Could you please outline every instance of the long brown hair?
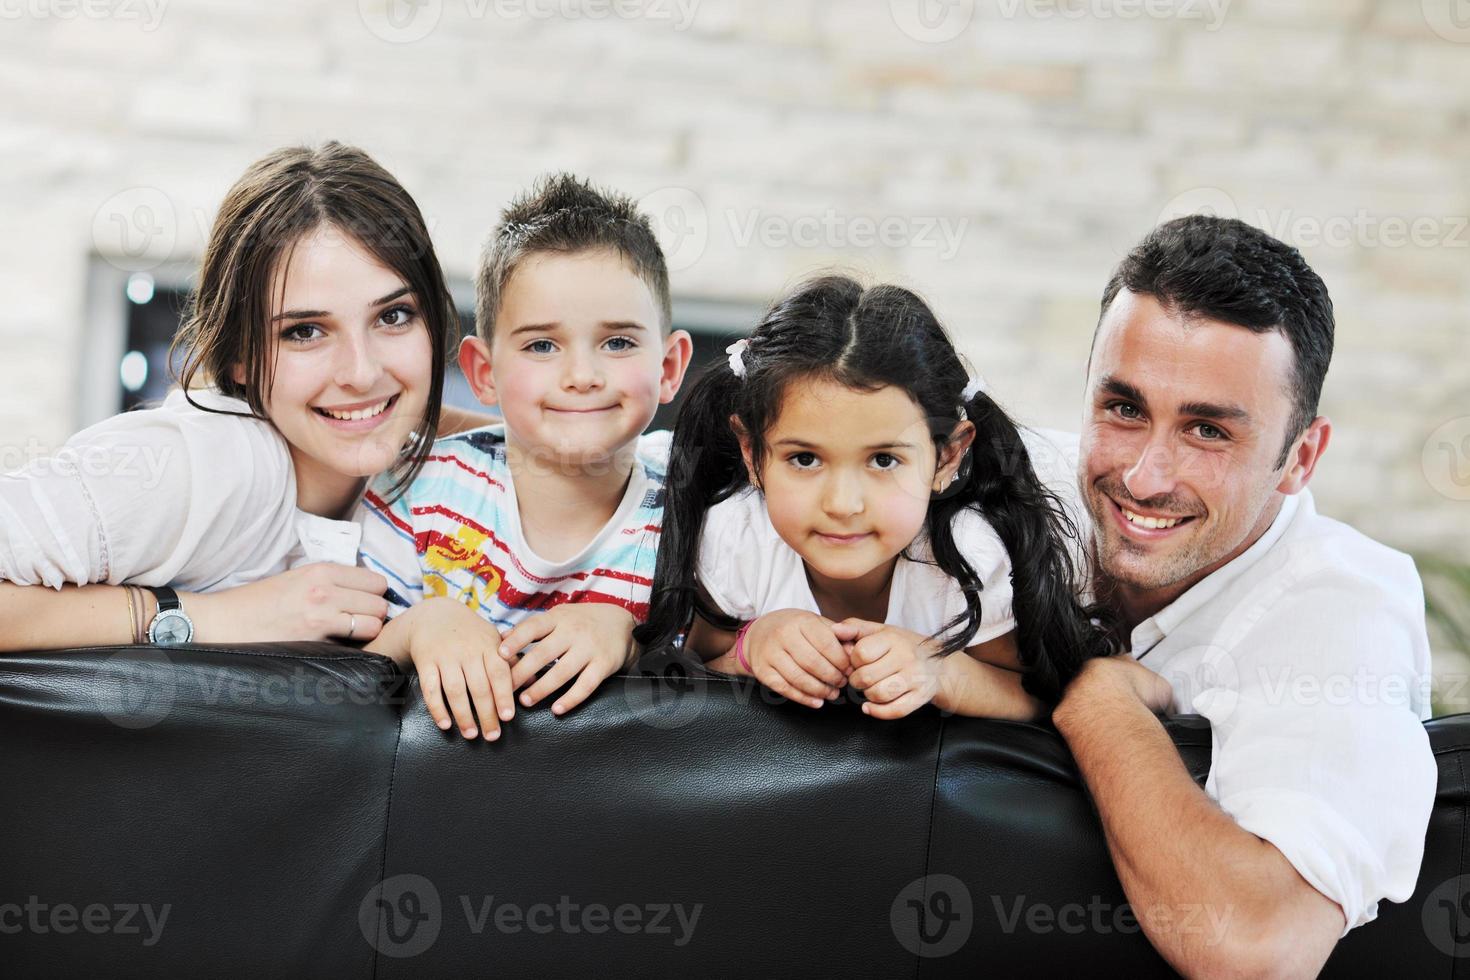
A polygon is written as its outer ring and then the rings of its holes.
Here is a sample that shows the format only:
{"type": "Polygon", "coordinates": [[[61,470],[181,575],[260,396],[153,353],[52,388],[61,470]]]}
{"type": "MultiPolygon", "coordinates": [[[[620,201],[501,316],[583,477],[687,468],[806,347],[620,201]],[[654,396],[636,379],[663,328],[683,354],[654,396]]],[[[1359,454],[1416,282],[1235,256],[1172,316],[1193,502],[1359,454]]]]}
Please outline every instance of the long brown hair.
{"type": "Polygon", "coordinates": [[[428,401],[423,419],[395,467],[394,498],[412,481],[429,450],[438,427],[445,366],[459,337],[458,317],[419,207],[399,182],[362,150],[333,141],[316,148],[287,146],[254,162],[227,193],[215,219],[184,320],[170,350],[183,355],[177,377],[192,405],[210,412],[189,395],[196,376],[225,395],[245,400],[256,418],[267,419],[263,404],[274,374],[270,355],[276,341],[269,329],[272,275],[303,236],[327,224],[354,238],[383,264],[403,277],[417,300],[431,339],[433,358],[428,401]],[[234,381],[234,365],[243,365],[244,383],[234,381]]]}

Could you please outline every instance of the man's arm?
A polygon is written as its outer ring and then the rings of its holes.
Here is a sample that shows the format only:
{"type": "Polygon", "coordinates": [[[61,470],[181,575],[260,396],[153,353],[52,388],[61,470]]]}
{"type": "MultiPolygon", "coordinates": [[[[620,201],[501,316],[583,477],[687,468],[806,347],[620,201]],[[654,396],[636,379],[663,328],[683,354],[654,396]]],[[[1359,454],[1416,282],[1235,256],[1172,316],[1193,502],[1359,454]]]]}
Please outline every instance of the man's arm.
{"type": "Polygon", "coordinates": [[[1235,977],[1316,977],[1346,926],[1341,908],[1308,884],[1275,846],[1240,827],[1194,783],[1153,709],[1168,706],[1168,683],[1131,659],[1111,658],[1090,661],[1053,714],[1053,721],[1071,749],[1097,807],[1113,862],[1135,915],[1157,951],[1184,976],[1235,977]]]}

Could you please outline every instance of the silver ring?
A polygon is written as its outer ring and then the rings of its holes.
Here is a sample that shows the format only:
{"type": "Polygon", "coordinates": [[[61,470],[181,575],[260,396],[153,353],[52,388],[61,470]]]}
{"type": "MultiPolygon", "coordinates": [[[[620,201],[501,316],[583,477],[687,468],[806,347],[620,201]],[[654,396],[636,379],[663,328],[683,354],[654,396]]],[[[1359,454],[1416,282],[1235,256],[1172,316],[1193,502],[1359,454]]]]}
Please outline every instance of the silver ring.
{"type": "Polygon", "coordinates": [[[349,628],[347,638],[350,639],[354,638],[355,630],[355,615],[349,613],[349,628]]]}

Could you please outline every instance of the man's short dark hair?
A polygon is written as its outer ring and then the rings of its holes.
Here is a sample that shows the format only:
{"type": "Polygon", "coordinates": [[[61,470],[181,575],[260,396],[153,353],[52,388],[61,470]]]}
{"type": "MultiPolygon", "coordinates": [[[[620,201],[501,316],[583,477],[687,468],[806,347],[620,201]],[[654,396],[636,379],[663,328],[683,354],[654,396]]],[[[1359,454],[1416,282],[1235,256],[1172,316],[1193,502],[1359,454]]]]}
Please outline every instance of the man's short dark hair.
{"type": "Polygon", "coordinates": [[[1320,394],[1333,351],[1334,315],[1327,287],[1296,249],[1240,220],[1192,214],[1157,226],[1121,261],[1104,290],[1098,327],[1120,290],[1152,296],[1169,312],[1188,318],[1206,318],[1237,325],[1258,333],[1281,331],[1295,354],[1291,394],[1295,406],[1276,468],[1285,464],[1291,444],[1317,416],[1320,394]]]}
{"type": "Polygon", "coordinates": [[[566,172],[542,177],[529,191],[512,201],[502,213],[500,222],[485,244],[477,275],[476,327],[479,337],[489,344],[506,287],[516,268],[530,255],[549,252],[571,254],[600,250],[616,252],[648,286],[660,310],[660,330],[667,332],[672,320],[669,279],[665,257],[648,219],[629,196],[599,189],[586,181],[566,172]]]}

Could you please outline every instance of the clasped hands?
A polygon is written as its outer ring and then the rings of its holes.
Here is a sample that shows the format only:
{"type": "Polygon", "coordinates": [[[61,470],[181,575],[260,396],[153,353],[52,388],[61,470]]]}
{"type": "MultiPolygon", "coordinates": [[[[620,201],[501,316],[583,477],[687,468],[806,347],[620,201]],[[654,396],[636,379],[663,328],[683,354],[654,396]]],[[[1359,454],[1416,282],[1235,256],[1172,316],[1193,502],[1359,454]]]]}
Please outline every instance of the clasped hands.
{"type": "Polygon", "coordinates": [[[946,678],[945,659],[937,656],[938,645],[924,635],[898,627],[852,618],[837,623],[810,611],[787,609],[760,616],[745,633],[743,651],[751,673],[762,685],[791,700],[816,708],[835,698],[847,684],[864,694],[863,713],[882,719],[896,719],[942,697],[946,678]]]}

